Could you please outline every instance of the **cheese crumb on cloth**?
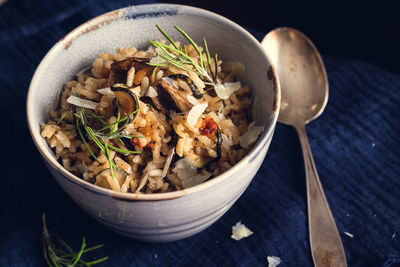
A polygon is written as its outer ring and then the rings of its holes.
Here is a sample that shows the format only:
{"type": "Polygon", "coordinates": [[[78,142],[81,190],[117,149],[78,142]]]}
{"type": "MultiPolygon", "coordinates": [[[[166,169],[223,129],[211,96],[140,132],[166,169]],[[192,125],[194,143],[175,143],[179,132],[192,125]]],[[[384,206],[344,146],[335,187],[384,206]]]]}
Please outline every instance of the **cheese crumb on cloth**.
{"type": "Polygon", "coordinates": [[[232,238],[238,241],[238,240],[242,240],[240,239],[245,238],[253,234],[254,233],[243,224],[240,221],[235,224],[237,225],[232,226],[232,233],[231,238],[232,238]]]}

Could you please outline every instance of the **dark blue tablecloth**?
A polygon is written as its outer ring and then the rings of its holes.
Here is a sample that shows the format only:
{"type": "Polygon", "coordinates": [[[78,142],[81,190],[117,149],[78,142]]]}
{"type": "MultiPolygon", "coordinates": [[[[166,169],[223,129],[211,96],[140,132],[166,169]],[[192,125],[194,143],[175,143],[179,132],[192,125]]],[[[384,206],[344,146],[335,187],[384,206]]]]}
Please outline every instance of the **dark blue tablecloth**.
{"type": "MultiPolygon", "coordinates": [[[[307,229],[307,212],[303,160],[297,135],[292,128],[278,124],[267,156],[260,170],[247,190],[237,202],[219,221],[203,232],[185,240],[162,244],[149,244],[133,241],[109,231],[97,223],[76,206],[54,181],[41,159],[31,139],[26,123],[25,104],[28,87],[35,68],[51,46],[74,27],[93,17],[116,8],[154,1],[90,1],[72,0],[34,1],[10,0],[0,7],[0,77],[2,126],[0,131],[2,153],[0,183],[0,266],[41,266],[45,264],[41,249],[41,212],[47,213],[49,227],[77,247],[84,235],[89,245],[104,244],[104,247],[92,253],[93,257],[110,256],[104,266],[184,266],[188,265],[221,266],[267,266],[267,256],[279,256],[282,260],[281,266],[312,266],[307,229]],[[253,235],[240,241],[231,240],[231,227],[239,220],[253,231],[253,235]]],[[[320,118],[307,126],[309,137],[319,174],[344,244],[349,266],[400,266],[400,75],[391,73],[365,62],[332,58],[324,56],[330,84],[330,98],[327,108],[320,118]]],[[[264,33],[254,33],[259,40],[264,33]]]]}

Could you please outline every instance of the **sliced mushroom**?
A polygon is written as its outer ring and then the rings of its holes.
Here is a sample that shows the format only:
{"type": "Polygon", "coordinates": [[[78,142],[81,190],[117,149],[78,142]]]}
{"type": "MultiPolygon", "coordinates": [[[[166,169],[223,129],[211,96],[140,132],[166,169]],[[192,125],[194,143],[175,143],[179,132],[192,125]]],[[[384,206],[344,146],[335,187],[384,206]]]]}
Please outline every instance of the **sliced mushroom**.
{"type": "Polygon", "coordinates": [[[137,113],[132,114],[134,111],[139,109],[139,106],[138,99],[135,93],[130,90],[129,89],[126,85],[120,83],[118,84],[112,84],[111,89],[114,93],[119,104],[119,107],[122,115],[125,117],[129,115],[131,116],[130,119],[132,120],[136,117],[137,113]]]}
{"type": "Polygon", "coordinates": [[[190,89],[192,92],[194,97],[198,99],[201,99],[203,95],[202,94],[198,88],[189,76],[182,74],[174,74],[169,76],[168,77],[168,78],[175,79],[180,79],[184,81],[189,85],[190,89]]]}
{"type": "Polygon", "coordinates": [[[145,71],[147,76],[151,73],[153,67],[150,66],[145,63],[149,61],[149,59],[145,58],[131,57],[121,61],[117,61],[111,64],[110,69],[109,80],[109,84],[124,83],[126,83],[128,70],[129,71],[133,66],[135,69],[136,73],[142,70],[145,71]]]}
{"type": "Polygon", "coordinates": [[[145,101],[150,100],[152,103],[154,107],[165,114],[169,111],[167,110],[172,110],[176,109],[176,106],[172,100],[171,97],[165,89],[159,84],[154,87],[157,93],[157,96],[152,98],[144,96],[145,97],[141,97],[142,101],[145,101]]]}
{"type": "Polygon", "coordinates": [[[157,92],[160,96],[159,100],[162,101],[162,105],[168,109],[178,110],[181,112],[188,112],[193,106],[193,104],[189,102],[186,92],[182,91],[175,87],[171,78],[165,77],[161,79],[160,83],[157,87],[157,92]]]}

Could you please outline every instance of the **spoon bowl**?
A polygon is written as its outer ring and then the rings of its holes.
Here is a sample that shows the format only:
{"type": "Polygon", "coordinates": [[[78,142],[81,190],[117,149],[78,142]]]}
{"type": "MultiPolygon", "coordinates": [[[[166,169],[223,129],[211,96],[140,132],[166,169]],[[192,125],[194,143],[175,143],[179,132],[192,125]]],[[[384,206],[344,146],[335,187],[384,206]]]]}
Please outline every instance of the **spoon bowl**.
{"type": "Polygon", "coordinates": [[[297,30],[286,27],[281,27],[269,33],[262,42],[262,45],[271,59],[274,63],[278,74],[282,90],[281,93],[281,106],[278,121],[290,125],[308,123],[316,118],[323,112],[328,100],[328,81],[326,71],[320,55],[312,42],[303,34],[297,30]]]}
{"type": "Polygon", "coordinates": [[[305,125],[316,118],[323,112],[328,100],[328,81],[326,71],[321,57],[313,43],[303,34],[297,30],[285,26],[271,31],[262,41],[263,47],[275,66],[281,86],[281,106],[278,121],[294,127],[299,135],[305,165],[307,193],[308,219],[310,246],[314,265],[318,267],[332,266],[339,267],[347,266],[343,245],[319,178],[305,130],[305,125]]]}

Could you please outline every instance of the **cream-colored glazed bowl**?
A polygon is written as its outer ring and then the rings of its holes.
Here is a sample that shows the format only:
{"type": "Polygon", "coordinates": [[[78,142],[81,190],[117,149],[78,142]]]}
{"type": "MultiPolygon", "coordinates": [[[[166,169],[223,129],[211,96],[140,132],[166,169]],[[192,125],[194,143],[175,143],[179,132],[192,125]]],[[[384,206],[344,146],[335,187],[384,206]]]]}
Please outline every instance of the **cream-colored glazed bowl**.
{"type": "Polygon", "coordinates": [[[209,226],[219,218],[229,209],[245,190],[258,170],[266,155],[274,130],[278,115],[280,99],[280,91],[278,79],[270,61],[255,38],[238,25],[221,16],[201,9],[178,5],[157,4],[127,7],[104,14],[89,21],[78,27],[54,45],[43,59],[32,78],[27,99],[27,111],[28,123],[32,137],[48,168],[56,180],[72,199],[91,216],[112,230],[138,240],[157,242],[173,241],[188,237],[197,233],[209,226]],[[48,113],[56,98],[57,93],[67,81],[71,80],[78,71],[91,64],[100,52],[114,53],[115,48],[132,46],[143,48],[148,46],[147,39],[161,39],[162,36],[156,27],[158,23],[173,39],[184,41],[180,35],[174,30],[173,25],[177,25],[184,29],[196,42],[201,43],[204,36],[207,40],[210,50],[224,60],[237,60],[246,65],[246,74],[239,78],[244,84],[248,84],[252,90],[252,98],[257,100],[257,124],[267,126],[250,153],[228,171],[200,185],[180,191],[156,194],[143,194],[119,193],[93,185],[68,172],[56,159],[51,149],[40,135],[40,123],[48,121],[48,113]]]}

